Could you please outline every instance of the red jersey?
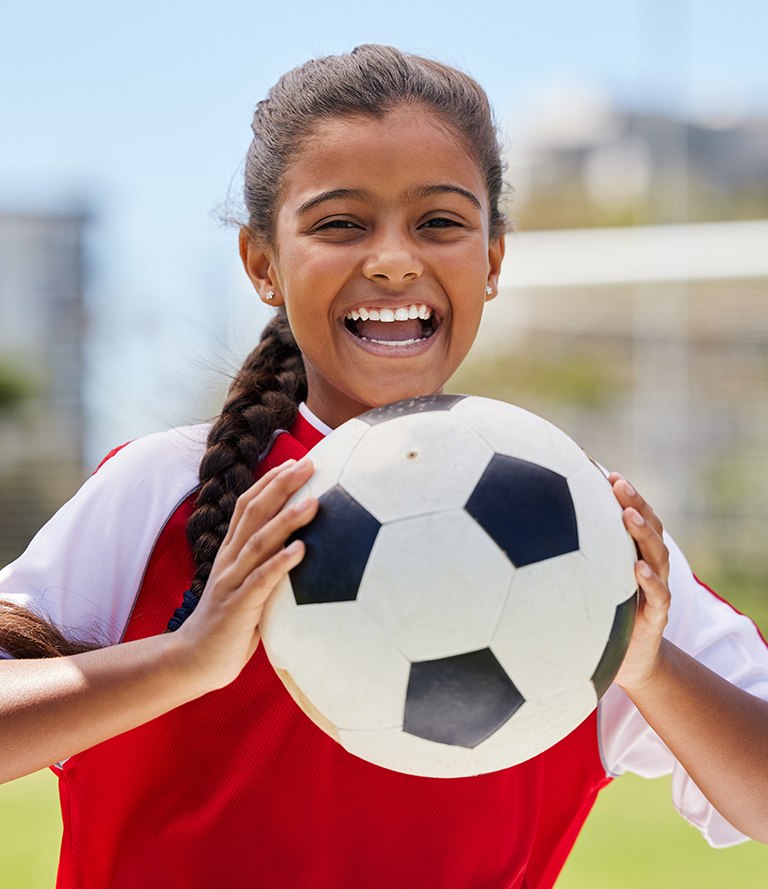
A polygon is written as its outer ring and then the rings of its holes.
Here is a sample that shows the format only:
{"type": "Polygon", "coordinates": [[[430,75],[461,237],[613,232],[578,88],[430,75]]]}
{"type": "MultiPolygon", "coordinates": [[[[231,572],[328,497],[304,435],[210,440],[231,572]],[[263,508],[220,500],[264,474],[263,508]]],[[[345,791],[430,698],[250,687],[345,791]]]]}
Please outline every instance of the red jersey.
{"type": "MultiPolygon", "coordinates": [[[[514,768],[475,777],[444,779],[414,777],[387,770],[352,756],[314,725],[296,706],[260,648],[233,683],[68,759],[59,773],[64,830],[57,889],[214,889],[298,889],[390,889],[404,887],[444,889],[545,889],[552,886],[599,791],[609,781],[599,755],[595,713],[552,749],[514,768]]],[[[194,501],[194,493],[172,512],[153,547],[124,636],[125,641],[162,633],[192,579],[193,564],[184,529],[194,501]]],[[[302,456],[322,435],[300,415],[290,433],[278,436],[260,472],[289,458],[302,456]]]]}

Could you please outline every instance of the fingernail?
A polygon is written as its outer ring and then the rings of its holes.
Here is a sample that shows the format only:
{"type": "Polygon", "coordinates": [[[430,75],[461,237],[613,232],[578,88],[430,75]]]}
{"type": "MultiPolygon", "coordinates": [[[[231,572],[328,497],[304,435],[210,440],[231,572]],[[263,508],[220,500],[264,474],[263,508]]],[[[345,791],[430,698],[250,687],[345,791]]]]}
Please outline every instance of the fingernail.
{"type": "Polygon", "coordinates": [[[625,491],[628,496],[632,497],[636,496],[636,491],[630,483],[626,480],[624,480],[625,491]]]}
{"type": "Polygon", "coordinates": [[[291,458],[278,465],[277,469],[286,469],[292,466],[296,461],[292,458],[291,458]]]}
{"type": "Polygon", "coordinates": [[[638,569],[641,575],[649,579],[652,575],[652,571],[648,565],[645,562],[641,561],[638,564],[638,569]]]}
{"type": "Polygon", "coordinates": [[[646,524],[645,520],[640,513],[635,510],[632,510],[631,519],[632,523],[638,526],[642,526],[646,524]]]}

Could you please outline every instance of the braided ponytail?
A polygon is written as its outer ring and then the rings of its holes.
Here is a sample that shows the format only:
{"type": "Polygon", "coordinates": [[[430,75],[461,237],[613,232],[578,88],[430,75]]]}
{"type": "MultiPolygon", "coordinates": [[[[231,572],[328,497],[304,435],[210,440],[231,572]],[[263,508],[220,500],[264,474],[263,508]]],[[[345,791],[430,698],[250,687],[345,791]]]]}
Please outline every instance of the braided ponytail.
{"type": "Polygon", "coordinates": [[[187,537],[192,549],[196,570],[190,589],[169,623],[168,630],[176,630],[195,607],[208,579],[215,556],[226,534],[238,497],[254,483],[254,472],[260,457],[268,449],[275,431],[289,428],[295,420],[299,402],[306,398],[307,386],[302,357],[291,332],[285,312],[281,309],[265,328],[258,346],[249,355],[231,386],[221,414],[211,427],[205,452],[200,465],[200,486],[194,510],[187,523],[187,537]]]}

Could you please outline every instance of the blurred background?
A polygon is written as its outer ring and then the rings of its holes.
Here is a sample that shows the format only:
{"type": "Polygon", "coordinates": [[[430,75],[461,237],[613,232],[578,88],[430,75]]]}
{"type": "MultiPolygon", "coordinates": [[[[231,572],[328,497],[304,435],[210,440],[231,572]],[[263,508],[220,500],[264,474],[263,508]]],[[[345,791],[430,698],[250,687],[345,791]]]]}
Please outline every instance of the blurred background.
{"type": "MultiPolygon", "coordinates": [[[[489,304],[477,346],[451,387],[514,401],[557,422],[603,464],[624,472],[652,502],[702,578],[768,630],[768,549],[764,542],[768,494],[768,69],[765,58],[768,6],[755,0],[642,0],[565,2],[416,5],[399,0],[370,7],[340,3],[265,7],[231,0],[204,7],[137,0],[127,8],[96,2],[22,4],[10,0],[0,22],[0,562],[11,560],[112,446],[149,432],[213,417],[231,376],[268,319],[239,266],[236,228],[223,222],[238,215],[240,178],[253,107],[280,74],[311,56],[346,51],[362,42],[383,42],[449,62],[470,72],[485,86],[497,112],[508,162],[507,212],[514,222],[499,297],[489,304]]],[[[667,784],[625,778],[607,788],[558,885],[559,889],[641,886],[764,887],[768,850],[754,844],[714,853],[670,809],[667,784]]],[[[53,885],[59,829],[53,777],[44,772],[0,788],[0,886],[21,889],[53,885]]]]}

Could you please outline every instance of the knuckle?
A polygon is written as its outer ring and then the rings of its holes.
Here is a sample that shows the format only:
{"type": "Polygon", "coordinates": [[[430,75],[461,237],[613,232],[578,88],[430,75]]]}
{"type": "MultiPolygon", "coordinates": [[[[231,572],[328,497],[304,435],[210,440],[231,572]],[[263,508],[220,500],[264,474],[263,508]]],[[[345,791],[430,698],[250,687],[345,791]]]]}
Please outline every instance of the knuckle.
{"type": "Polygon", "coordinates": [[[237,497],[233,517],[236,516],[241,517],[246,514],[254,502],[256,495],[253,487],[251,487],[237,497]]]}
{"type": "Polygon", "coordinates": [[[242,503],[242,511],[244,516],[251,517],[258,509],[258,501],[253,497],[246,499],[242,503]]]}
{"type": "Polygon", "coordinates": [[[298,485],[294,476],[289,473],[282,473],[276,481],[276,483],[282,493],[287,494],[296,489],[298,485]]]}
{"type": "Polygon", "coordinates": [[[263,588],[265,592],[269,592],[286,572],[277,553],[277,557],[270,558],[257,567],[251,574],[251,581],[253,585],[263,588]]]}
{"type": "Polygon", "coordinates": [[[232,516],[232,521],[238,521],[243,514],[248,502],[248,498],[249,490],[236,497],[235,505],[232,516]]]}
{"type": "Polygon", "coordinates": [[[250,559],[257,558],[261,558],[265,549],[264,543],[260,534],[255,534],[250,536],[243,546],[246,556],[250,559]]]}

